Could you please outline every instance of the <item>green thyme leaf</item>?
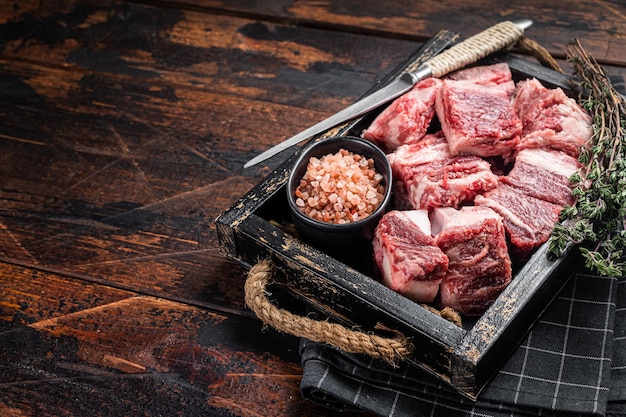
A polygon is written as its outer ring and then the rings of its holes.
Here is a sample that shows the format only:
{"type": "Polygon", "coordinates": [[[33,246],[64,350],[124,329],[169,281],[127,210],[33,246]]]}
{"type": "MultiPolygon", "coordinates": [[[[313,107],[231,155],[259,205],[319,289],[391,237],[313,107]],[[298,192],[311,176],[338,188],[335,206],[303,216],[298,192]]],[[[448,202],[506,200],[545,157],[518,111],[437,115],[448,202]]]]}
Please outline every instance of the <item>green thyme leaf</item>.
{"type": "Polygon", "coordinates": [[[626,263],[624,257],[626,246],[626,233],[624,229],[624,219],[626,215],[626,159],[624,153],[626,149],[626,99],[617,92],[602,68],[593,57],[586,52],[578,40],[574,40],[568,46],[567,55],[580,79],[578,103],[592,116],[592,136],[589,145],[581,149],[579,158],[582,168],[570,178],[576,202],[570,207],[565,207],[561,213],[561,222],[554,228],[549,243],[549,250],[554,255],[559,256],[571,245],[578,245],[580,252],[584,259],[586,267],[602,275],[611,276],[626,276],[626,263]]]}

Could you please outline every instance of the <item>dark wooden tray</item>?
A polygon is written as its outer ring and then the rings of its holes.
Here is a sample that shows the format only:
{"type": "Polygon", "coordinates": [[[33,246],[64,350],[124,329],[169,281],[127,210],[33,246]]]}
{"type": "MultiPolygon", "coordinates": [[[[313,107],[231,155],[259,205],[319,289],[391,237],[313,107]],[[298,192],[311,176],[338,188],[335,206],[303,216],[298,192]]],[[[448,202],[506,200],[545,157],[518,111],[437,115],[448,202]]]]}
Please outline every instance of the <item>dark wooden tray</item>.
{"type": "MultiPolygon", "coordinates": [[[[458,327],[418,304],[392,291],[374,279],[370,248],[331,254],[325,247],[315,247],[301,240],[290,225],[285,192],[285,186],[290,169],[298,153],[297,149],[294,154],[216,220],[220,249],[224,255],[248,267],[265,258],[270,258],[282,273],[277,277],[279,284],[297,303],[309,306],[346,326],[357,326],[360,330],[373,331],[381,325],[402,332],[417,347],[409,360],[429,371],[469,398],[474,399],[519,343],[521,339],[581,263],[569,252],[557,260],[549,259],[545,245],[539,249],[527,263],[519,267],[511,283],[486,313],[474,320],[464,319],[463,327],[458,327]]],[[[569,89],[568,77],[507,53],[488,58],[489,62],[500,61],[508,62],[516,78],[536,77],[547,85],[569,89]]],[[[412,70],[453,42],[457,35],[442,30],[409,59],[372,89],[376,89],[408,70],[412,70]]],[[[369,114],[364,117],[312,139],[319,140],[329,136],[350,134],[358,136],[377,114],[369,114]]]]}

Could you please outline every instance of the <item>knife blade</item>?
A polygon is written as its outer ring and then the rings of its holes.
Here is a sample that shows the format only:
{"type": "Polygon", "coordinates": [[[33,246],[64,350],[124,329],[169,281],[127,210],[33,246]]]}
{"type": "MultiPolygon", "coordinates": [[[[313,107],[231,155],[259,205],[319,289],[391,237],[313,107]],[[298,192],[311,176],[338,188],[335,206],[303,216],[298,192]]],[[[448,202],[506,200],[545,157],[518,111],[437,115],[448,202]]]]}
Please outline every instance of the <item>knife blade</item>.
{"type": "Polygon", "coordinates": [[[486,56],[515,43],[533,23],[531,19],[523,19],[514,22],[508,21],[501,22],[453,46],[430,60],[416,70],[405,74],[385,87],[367,96],[335,114],[285,140],[256,156],[244,164],[244,169],[253,166],[279,153],[284,150],[337,125],[364,114],[396,98],[409,91],[420,80],[430,77],[439,77],[473,63],[486,56]]]}

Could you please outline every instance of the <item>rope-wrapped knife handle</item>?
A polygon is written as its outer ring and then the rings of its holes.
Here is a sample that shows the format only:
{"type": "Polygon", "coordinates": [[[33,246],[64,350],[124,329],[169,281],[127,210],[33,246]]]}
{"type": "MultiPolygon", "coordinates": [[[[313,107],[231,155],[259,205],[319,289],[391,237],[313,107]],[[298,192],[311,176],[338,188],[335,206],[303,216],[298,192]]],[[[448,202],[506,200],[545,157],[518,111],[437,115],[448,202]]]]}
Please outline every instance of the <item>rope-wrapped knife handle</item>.
{"type": "MultiPolygon", "coordinates": [[[[440,77],[444,75],[473,63],[486,56],[513,44],[523,35],[524,29],[517,24],[510,21],[503,21],[473,36],[441,53],[426,63],[421,70],[429,70],[433,77],[440,77]]],[[[414,74],[420,74],[420,69],[417,69],[414,74]]]]}

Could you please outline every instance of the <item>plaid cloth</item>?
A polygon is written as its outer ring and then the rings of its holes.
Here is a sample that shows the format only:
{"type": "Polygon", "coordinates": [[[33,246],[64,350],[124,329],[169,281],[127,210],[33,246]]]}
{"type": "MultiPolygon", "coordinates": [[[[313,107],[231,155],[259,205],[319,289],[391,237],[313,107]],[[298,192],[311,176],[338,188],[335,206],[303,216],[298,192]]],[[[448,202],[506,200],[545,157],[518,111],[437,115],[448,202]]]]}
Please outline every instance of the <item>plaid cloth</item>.
{"type": "Polygon", "coordinates": [[[626,415],[626,279],[619,280],[618,289],[616,315],[614,333],[613,358],[609,398],[608,415],[613,416],[626,415]]]}
{"type": "Polygon", "coordinates": [[[581,274],[572,277],[543,314],[501,370],[483,391],[476,402],[468,400],[421,369],[408,365],[396,369],[369,357],[341,352],[326,345],[302,340],[300,352],[302,357],[303,373],[300,390],[306,399],[336,410],[364,410],[383,416],[515,416],[623,415],[626,410],[626,281],[581,274]]]}

